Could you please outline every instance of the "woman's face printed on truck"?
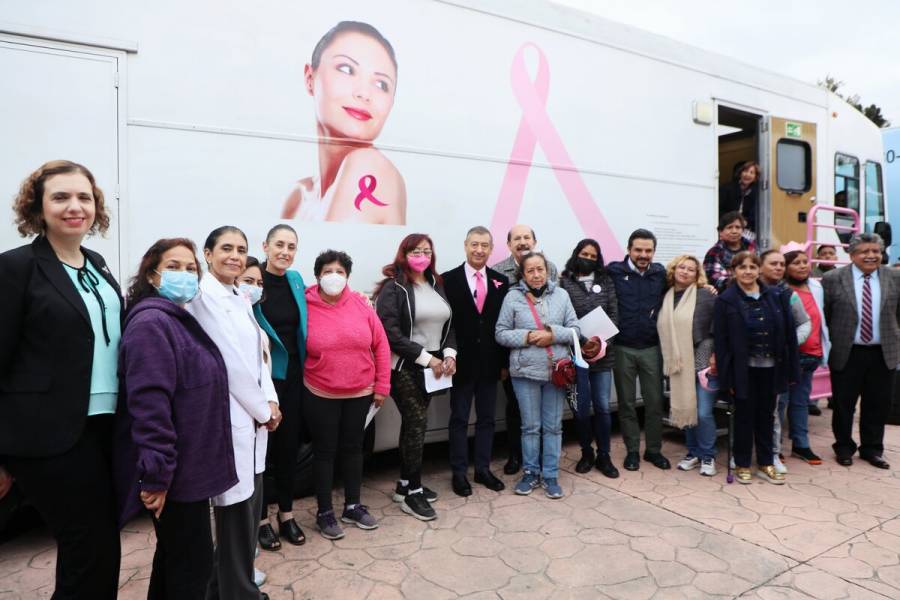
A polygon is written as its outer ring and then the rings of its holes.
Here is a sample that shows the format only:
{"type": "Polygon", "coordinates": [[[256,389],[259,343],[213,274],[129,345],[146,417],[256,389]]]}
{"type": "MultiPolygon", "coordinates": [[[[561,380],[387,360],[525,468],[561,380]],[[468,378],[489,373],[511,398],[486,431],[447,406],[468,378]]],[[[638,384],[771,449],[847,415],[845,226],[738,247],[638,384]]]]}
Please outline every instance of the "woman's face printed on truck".
{"type": "Polygon", "coordinates": [[[314,97],[319,133],[336,138],[346,138],[370,142],[377,138],[392,108],[394,99],[397,75],[395,67],[387,51],[378,41],[362,33],[349,31],[339,34],[322,53],[321,61],[315,71],[309,63],[304,68],[305,83],[308,93],[314,97]]]}

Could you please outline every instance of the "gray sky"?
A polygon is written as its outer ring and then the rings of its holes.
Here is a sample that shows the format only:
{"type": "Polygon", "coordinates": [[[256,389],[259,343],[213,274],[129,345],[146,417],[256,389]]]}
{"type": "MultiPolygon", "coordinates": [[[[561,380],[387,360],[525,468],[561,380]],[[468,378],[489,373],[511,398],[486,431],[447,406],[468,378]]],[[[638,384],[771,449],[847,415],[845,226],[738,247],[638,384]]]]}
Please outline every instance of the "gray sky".
{"type": "Polygon", "coordinates": [[[893,126],[900,126],[900,2],[893,0],[760,0],[740,3],[716,0],[553,0],[559,3],[747,62],[768,70],[813,83],[829,74],[846,83],[841,90],[845,95],[859,94],[864,105],[877,104],[893,126]]]}

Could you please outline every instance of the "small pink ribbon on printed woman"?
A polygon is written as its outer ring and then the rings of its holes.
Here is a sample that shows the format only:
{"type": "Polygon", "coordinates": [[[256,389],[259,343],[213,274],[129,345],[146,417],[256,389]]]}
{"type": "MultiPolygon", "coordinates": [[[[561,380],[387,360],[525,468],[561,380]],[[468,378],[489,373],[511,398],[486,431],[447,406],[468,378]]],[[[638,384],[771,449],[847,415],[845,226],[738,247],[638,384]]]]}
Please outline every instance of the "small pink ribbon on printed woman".
{"type": "MultiPolygon", "coordinates": [[[[502,239],[515,223],[520,212],[528,173],[532,165],[534,151],[539,142],[576,217],[585,232],[599,241],[606,261],[619,260],[625,255],[613,232],[584,182],[546,110],[550,77],[548,62],[538,45],[528,42],[519,47],[511,67],[511,83],[514,94],[522,110],[522,114],[491,223],[491,230],[495,238],[502,239]],[[525,48],[533,48],[537,53],[539,63],[534,81],[529,77],[525,62],[525,48]]],[[[505,245],[498,245],[491,259],[500,261],[509,254],[505,245]]]]}
{"type": "Polygon", "coordinates": [[[364,200],[368,200],[377,206],[383,207],[388,205],[388,204],[377,199],[373,194],[374,191],[377,185],[377,180],[374,175],[368,174],[360,178],[358,182],[358,187],[360,192],[356,197],[354,201],[354,205],[357,210],[361,211],[360,205],[364,200]]]}

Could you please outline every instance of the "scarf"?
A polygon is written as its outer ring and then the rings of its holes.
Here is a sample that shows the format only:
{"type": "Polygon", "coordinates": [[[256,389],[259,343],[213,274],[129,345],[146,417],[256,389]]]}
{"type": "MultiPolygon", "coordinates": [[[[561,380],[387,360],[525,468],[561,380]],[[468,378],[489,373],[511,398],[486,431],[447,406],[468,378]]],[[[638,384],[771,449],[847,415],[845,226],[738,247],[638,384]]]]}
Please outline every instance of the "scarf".
{"type": "Polygon", "coordinates": [[[664,373],[670,379],[670,419],[673,426],[681,428],[697,425],[697,403],[694,366],[693,319],[696,303],[696,286],[692,285],[685,290],[677,306],[674,303],[675,290],[671,287],[665,295],[657,323],[663,362],[664,373]]]}

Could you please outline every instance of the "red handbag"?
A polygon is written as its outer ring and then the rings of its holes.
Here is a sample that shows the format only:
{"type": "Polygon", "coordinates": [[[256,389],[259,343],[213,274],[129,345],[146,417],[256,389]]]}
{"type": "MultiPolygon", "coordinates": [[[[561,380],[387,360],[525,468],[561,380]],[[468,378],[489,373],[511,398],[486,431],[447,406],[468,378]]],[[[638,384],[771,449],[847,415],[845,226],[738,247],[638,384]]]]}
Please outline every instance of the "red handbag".
{"type": "MultiPolygon", "coordinates": [[[[576,378],[576,374],[575,365],[572,359],[568,357],[559,359],[555,359],[552,352],[549,347],[545,347],[550,362],[551,372],[551,381],[556,387],[565,388],[575,384],[576,378]]],[[[526,294],[525,296],[530,308],[537,327],[543,329],[544,327],[536,310],[535,306],[530,297],[526,294]]]]}

